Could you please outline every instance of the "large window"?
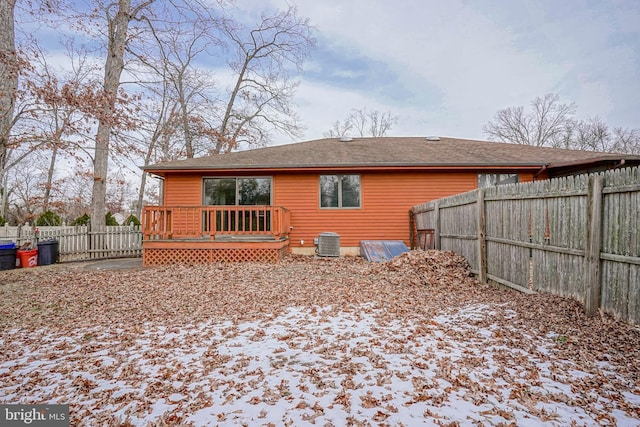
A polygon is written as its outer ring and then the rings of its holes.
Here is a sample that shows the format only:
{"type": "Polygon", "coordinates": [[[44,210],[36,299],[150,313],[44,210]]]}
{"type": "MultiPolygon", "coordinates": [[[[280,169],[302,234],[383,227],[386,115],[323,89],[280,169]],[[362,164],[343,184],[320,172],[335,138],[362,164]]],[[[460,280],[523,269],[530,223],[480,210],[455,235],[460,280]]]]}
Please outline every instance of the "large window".
{"type": "Polygon", "coordinates": [[[498,174],[494,173],[492,174],[478,174],[478,187],[481,188],[507,184],[516,183],[518,182],[518,174],[498,174]]]}
{"type": "Polygon", "coordinates": [[[203,186],[204,192],[204,205],[271,205],[271,178],[205,178],[203,186]]]}
{"type": "Polygon", "coordinates": [[[321,208],[357,208],[361,207],[361,188],[359,175],[320,175],[320,204],[321,208]]]}
{"type": "Polygon", "coordinates": [[[226,233],[267,232],[272,230],[271,219],[271,211],[267,208],[261,206],[271,206],[271,178],[241,178],[204,178],[203,183],[203,205],[228,206],[235,206],[228,208],[218,208],[214,210],[203,210],[203,232],[226,233]]]}

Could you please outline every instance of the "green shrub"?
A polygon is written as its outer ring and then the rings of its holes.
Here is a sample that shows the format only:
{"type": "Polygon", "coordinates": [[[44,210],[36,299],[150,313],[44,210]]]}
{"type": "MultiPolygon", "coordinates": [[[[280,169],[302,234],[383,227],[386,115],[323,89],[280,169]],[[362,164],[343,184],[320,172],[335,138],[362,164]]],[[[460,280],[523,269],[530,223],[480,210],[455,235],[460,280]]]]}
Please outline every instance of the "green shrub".
{"type": "Polygon", "coordinates": [[[105,216],[105,225],[108,226],[117,226],[119,225],[117,221],[113,216],[111,212],[108,212],[105,216]]]}
{"type": "MultiPolygon", "coordinates": [[[[87,225],[90,223],[90,219],[89,215],[85,213],[85,214],[80,217],[79,217],[70,224],[72,225],[87,225]]],[[[119,225],[117,221],[114,217],[111,212],[108,212],[105,216],[105,225],[108,226],[117,226],[119,225]]]]}
{"type": "Polygon", "coordinates": [[[124,222],[123,225],[131,225],[140,226],[141,224],[140,220],[134,215],[132,214],[128,216],[124,222]]]}
{"type": "Polygon", "coordinates": [[[6,223],[6,221],[2,215],[0,215],[0,226],[4,226],[6,223]]]}
{"type": "Polygon", "coordinates": [[[71,225],[76,226],[84,226],[89,224],[90,220],[90,219],[89,215],[85,213],[85,214],[75,219],[71,224],[71,225]]]}
{"type": "Polygon", "coordinates": [[[58,226],[62,225],[62,221],[59,215],[49,210],[38,217],[36,223],[37,226],[58,226]]]}

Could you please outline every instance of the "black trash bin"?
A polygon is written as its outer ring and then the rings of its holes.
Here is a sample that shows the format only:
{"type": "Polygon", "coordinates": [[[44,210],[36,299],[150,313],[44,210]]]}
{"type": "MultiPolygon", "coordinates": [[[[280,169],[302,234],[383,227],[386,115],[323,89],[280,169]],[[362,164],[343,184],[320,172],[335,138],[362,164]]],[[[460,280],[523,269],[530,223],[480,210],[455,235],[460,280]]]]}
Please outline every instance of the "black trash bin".
{"type": "Polygon", "coordinates": [[[6,245],[2,244],[4,245],[0,245],[0,270],[7,270],[16,268],[16,259],[17,249],[15,248],[15,244],[6,245]]]}
{"type": "Polygon", "coordinates": [[[57,262],[58,258],[58,248],[59,244],[58,240],[49,240],[38,242],[37,246],[38,248],[38,265],[40,266],[49,265],[57,262]]]}

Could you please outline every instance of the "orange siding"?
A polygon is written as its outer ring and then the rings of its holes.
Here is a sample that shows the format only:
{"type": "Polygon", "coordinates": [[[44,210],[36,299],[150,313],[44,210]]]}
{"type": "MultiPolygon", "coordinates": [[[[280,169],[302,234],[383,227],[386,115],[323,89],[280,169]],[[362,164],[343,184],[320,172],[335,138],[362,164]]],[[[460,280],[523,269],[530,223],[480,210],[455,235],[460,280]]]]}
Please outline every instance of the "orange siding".
{"type": "Polygon", "coordinates": [[[534,172],[523,172],[519,173],[519,182],[530,182],[534,180],[534,172]]]}
{"type": "MultiPolygon", "coordinates": [[[[291,247],[313,247],[313,239],[322,232],[331,231],[339,234],[342,247],[358,247],[360,240],[403,240],[409,244],[409,219],[408,212],[411,207],[431,200],[456,194],[477,188],[477,171],[426,172],[409,171],[405,172],[361,172],[362,204],[361,209],[319,209],[319,173],[273,173],[273,205],[285,207],[291,211],[291,247]]],[[[202,174],[166,173],[164,205],[169,206],[197,206],[202,204],[202,174]]],[[[520,181],[524,182],[533,180],[533,172],[520,172],[520,181]]],[[[269,176],[268,172],[259,176],[269,176]]]]}
{"type": "MultiPolygon", "coordinates": [[[[194,174],[167,174],[164,183],[164,206],[200,206],[202,203],[202,176],[194,174]]],[[[176,213],[172,219],[175,229],[183,229],[190,226],[197,227],[197,231],[201,229],[201,216],[195,217],[186,213],[176,213]]]]}
{"type": "Polygon", "coordinates": [[[177,174],[172,173],[166,175],[164,183],[164,205],[169,206],[198,206],[202,204],[202,176],[194,174],[177,174]]]}
{"type": "Polygon", "coordinates": [[[403,240],[409,244],[409,220],[408,211],[412,206],[434,199],[470,190],[477,187],[477,174],[473,172],[436,172],[430,173],[408,172],[374,173],[361,173],[362,197],[362,209],[319,209],[319,174],[302,174],[280,175],[274,178],[274,204],[284,206],[291,210],[291,224],[294,228],[290,235],[291,247],[301,247],[300,241],[304,240],[304,246],[313,247],[313,237],[326,230],[339,233],[341,246],[350,247],[358,246],[361,240],[381,239],[388,240],[403,240]]]}

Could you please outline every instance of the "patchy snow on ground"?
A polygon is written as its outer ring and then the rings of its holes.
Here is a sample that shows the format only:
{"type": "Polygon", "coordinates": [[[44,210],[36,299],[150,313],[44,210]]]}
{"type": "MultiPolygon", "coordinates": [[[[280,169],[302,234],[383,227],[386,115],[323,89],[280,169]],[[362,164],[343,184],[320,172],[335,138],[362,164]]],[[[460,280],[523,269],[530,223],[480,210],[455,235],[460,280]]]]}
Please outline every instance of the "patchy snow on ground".
{"type": "Polygon", "coordinates": [[[603,313],[586,317],[579,301],[542,293],[528,295],[476,282],[465,259],[447,251],[412,251],[385,263],[369,263],[359,258],[288,257],[276,264],[242,263],[172,266],[124,271],[91,271],[61,266],[0,272],[0,404],[69,403],[72,426],[215,426],[219,425],[280,426],[317,425],[325,426],[510,425],[640,426],[640,330],[603,313]]]}
{"type": "Polygon", "coordinates": [[[527,425],[598,425],[639,426],[640,388],[604,360],[587,367],[561,357],[557,351],[568,338],[551,331],[547,336],[528,336],[526,331],[509,331],[493,320],[499,310],[501,319],[517,318],[517,313],[502,306],[479,303],[444,311],[433,317],[398,317],[373,304],[313,307],[292,307],[283,313],[253,321],[202,322],[177,326],[161,322],[147,322],[131,329],[97,327],[58,332],[41,328],[32,331],[18,328],[3,331],[0,344],[6,353],[0,366],[0,403],[69,403],[73,419],[81,425],[241,425],[332,426],[353,425],[527,425]],[[515,346],[512,340],[515,332],[523,337],[515,346]]]}

